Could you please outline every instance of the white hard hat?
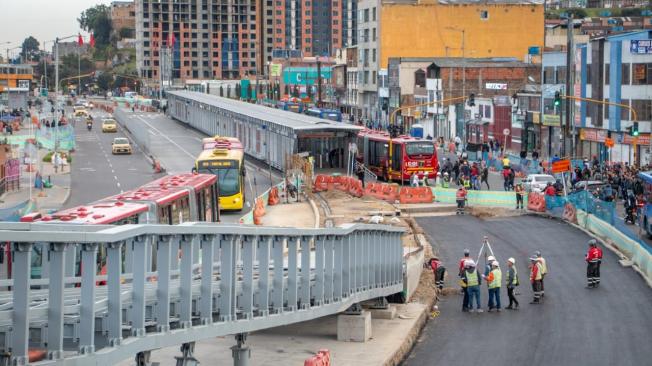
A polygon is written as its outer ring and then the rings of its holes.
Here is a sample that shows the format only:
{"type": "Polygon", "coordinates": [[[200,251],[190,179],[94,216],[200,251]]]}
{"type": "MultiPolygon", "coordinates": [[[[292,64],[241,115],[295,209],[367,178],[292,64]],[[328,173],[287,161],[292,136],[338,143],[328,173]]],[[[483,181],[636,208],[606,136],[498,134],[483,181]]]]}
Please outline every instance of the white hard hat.
{"type": "Polygon", "coordinates": [[[495,257],[494,256],[490,256],[487,258],[488,259],[486,260],[490,262],[495,261],[495,257]]]}
{"type": "Polygon", "coordinates": [[[494,267],[499,267],[499,265],[498,261],[494,261],[490,264],[494,267]]]}
{"type": "Polygon", "coordinates": [[[464,266],[467,267],[475,267],[475,262],[472,260],[467,260],[464,262],[464,266]]]}
{"type": "Polygon", "coordinates": [[[515,259],[511,257],[507,260],[507,261],[511,263],[511,264],[515,264],[515,259]]]}
{"type": "Polygon", "coordinates": [[[449,175],[448,172],[444,172],[444,175],[447,176],[449,175]]]}

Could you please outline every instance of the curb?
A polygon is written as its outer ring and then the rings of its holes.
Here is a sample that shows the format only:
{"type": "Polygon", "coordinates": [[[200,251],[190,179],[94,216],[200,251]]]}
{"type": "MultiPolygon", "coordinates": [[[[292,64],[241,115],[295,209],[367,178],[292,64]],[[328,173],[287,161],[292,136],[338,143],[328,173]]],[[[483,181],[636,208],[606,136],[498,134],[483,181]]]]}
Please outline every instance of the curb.
{"type": "Polygon", "coordinates": [[[314,200],[309,197],[308,196],[308,200],[313,212],[313,215],[315,219],[314,228],[319,228],[320,226],[320,216],[319,211],[314,201],[314,200]]]}

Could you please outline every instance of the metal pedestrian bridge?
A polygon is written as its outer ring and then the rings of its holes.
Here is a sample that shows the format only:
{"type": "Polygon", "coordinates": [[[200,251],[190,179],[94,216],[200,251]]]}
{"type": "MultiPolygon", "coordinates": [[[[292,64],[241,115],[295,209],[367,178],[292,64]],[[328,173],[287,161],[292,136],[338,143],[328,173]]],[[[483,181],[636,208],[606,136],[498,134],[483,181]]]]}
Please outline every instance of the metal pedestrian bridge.
{"type": "MultiPolygon", "coordinates": [[[[151,350],[182,344],[177,364],[190,365],[195,341],[225,335],[241,335],[253,331],[300,322],[341,312],[363,301],[395,294],[403,290],[403,249],[400,241],[404,229],[378,225],[349,225],[344,227],[321,229],[269,228],[192,223],[174,226],[160,225],[90,226],[16,223],[0,223],[0,242],[9,243],[11,250],[11,279],[0,280],[0,361],[14,365],[28,364],[30,354],[36,350],[45,353],[45,359],[36,365],[110,365],[135,357],[137,364],[147,364],[151,350]]],[[[237,340],[240,347],[244,338],[237,340]]]]}

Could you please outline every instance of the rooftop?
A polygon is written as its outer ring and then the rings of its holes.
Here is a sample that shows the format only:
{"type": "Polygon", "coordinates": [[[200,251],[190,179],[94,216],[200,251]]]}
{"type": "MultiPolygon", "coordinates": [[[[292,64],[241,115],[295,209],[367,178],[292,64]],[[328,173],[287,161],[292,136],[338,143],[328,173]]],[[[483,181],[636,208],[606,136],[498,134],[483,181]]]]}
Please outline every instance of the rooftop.
{"type": "Polygon", "coordinates": [[[167,94],[176,96],[201,103],[213,107],[218,108],[278,125],[300,131],[323,130],[358,131],[361,127],[339,122],[308,116],[307,115],[249,103],[227,98],[190,91],[169,91],[167,94]]]}

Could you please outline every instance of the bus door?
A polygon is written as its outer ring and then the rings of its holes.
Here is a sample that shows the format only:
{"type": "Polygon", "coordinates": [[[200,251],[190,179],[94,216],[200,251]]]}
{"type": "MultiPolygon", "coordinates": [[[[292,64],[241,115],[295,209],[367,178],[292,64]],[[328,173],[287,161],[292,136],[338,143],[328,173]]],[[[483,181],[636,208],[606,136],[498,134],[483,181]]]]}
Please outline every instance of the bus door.
{"type": "Polygon", "coordinates": [[[404,144],[394,144],[393,148],[392,157],[391,167],[392,171],[397,172],[401,172],[399,173],[403,174],[402,164],[403,160],[403,150],[404,144]]]}

